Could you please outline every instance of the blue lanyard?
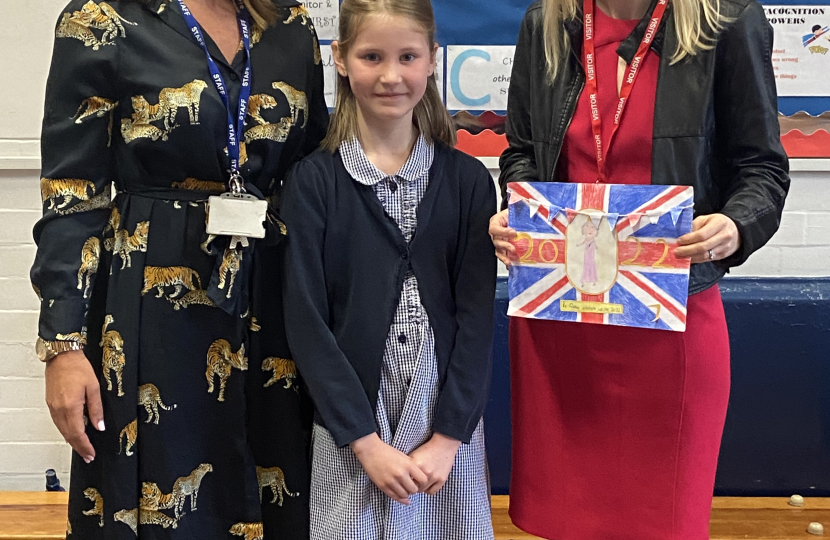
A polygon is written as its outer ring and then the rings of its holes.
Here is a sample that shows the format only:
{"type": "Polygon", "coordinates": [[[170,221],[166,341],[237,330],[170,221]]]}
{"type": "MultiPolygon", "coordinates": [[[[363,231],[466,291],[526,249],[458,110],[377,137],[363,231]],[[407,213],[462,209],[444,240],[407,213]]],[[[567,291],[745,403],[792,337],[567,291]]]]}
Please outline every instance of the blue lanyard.
{"type": "Polygon", "coordinates": [[[223,78],[207,47],[200,25],[182,0],[178,0],[181,10],[186,22],[198,43],[202,48],[206,55],[210,72],[215,86],[227,110],[228,122],[228,142],[227,147],[230,160],[230,188],[236,194],[244,192],[244,181],[239,171],[240,149],[240,142],[239,137],[243,135],[249,100],[251,93],[251,73],[252,69],[250,49],[249,18],[247,10],[241,0],[235,0],[239,11],[237,16],[241,32],[246,58],[246,64],[240,93],[238,117],[235,125],[232,116],[229,98],[223,78]]]}

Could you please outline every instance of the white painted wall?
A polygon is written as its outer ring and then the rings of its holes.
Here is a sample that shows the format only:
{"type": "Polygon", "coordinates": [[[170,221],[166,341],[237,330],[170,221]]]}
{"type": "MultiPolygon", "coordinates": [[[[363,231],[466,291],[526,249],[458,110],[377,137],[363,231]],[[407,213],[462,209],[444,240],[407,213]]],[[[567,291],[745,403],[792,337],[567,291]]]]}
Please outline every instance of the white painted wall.
{"type": "MultiPolygon", "coordinates": [[[[69,450],[52,424],[44,404],[43,368],[34,355],[32,344],[36,337],[38,302],[28,282],[28,271],[35,252],[31,231],[40,214],[39,185],[39,133],[45,81],[53,38],[51,29],[66,0],[28,0],[23,11],[16,2],[0,1],[0,70],[3,79],[0,88],[0,490],[43,490],[45,468],[55,468],[63,481],[68,482],[69,450]]],[[[748,264],[733,274],[747,276],[830,276],[830,159],[823,162],[795,160],[792,191],[787,203],[782,229],[769,246],[754,256],[748,264]]],[[[489,167],[495,167],[493,160],[487,160],[489,167]]]]}

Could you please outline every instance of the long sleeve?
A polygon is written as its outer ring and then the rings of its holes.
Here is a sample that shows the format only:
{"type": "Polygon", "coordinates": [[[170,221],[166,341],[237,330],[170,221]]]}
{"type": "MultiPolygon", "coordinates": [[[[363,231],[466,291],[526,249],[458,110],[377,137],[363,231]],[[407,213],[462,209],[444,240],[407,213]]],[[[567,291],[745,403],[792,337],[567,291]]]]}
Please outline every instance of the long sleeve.
{"type": "Polygon", "coordinates": [[[506,133],[508,145],[500,157],[500,170],[499,183],[503,200],[503,205],[506,209],[506,185],[511,182],[531,182],[540,181],[535,156],[531,127],[531,98],[530,94],[531,76],[539,76],[538,72],[531,74],[531,41],[532,31],[531,16],[529,12],[524,18],[518,37],[511,77],[511,85],[508,97],[508,112],[506,120],[506,133]]]}
{"type": "Polygon", "coordinates": [[[103,234],[110,212],[112,172],[110,147],[117,98],[115,92],[117,45],[113,43],[85,42],[75,35],[86,27],[72,19],[73,13],[81,8],[83,1],[72,0],[58,24],[50,72],[47,83],[45,110],[42,131],[42,168],[41,191],[43,202],[43,216],[34,227],[34,239],[39,249],[29,277],[42,298],[39,335],[47,340],[62,339],[65,335],[84,334],[85,317],[103,246],[103,234]]]}
{"type": "Polygon", "coordinates": [[[727,162],[729,183],[722,187],[727,194],[727,202],[721,211],[736,223],[743,243],[737,253],[721,262],[724,266],[733,267],[744,263],[751,254],[765,244],[778,229],[790,181],[788,160],[780,141],[780,131],[777,116],[777,96],[771,58],[773,31],[766,19],[762,8],[757,2],[750,2],[737,19],[725,30],[718,43],[719,57],[715,85],[716,119],[719,143],[715,149],[727,162]]]}
{"type": "Polygon", "coordinates": [[[307,384],[316,407],[337,445],[342,446],[378,430],[374,413],[357,373],[338,345],[329,325],[330,310],[323,253],[325,242],[327,218],[327,192],[324,179],[316,166],[305,162],[299,162],[289,175],[284,189],[282,215],[290,232],[288,236],[284,288],[286,330],[290,348],[300,373],[307,384]]]}
{"type": "Polygon", "coordinates": [[[492,343],[497,265],[488,230],[489,220],[495,210],[496,202],[494,182],[485,168],[479,164],[481,171],[477,174],[476,183],[469,204],[463,238],[459,243],[460,248],[454,281],[457,329],[454,347],[451,353],[445,381],[438,402],[433,426],[435,431],[467,443],[470,439],[484,411],[489,395],[492,371],[492,343]]]}

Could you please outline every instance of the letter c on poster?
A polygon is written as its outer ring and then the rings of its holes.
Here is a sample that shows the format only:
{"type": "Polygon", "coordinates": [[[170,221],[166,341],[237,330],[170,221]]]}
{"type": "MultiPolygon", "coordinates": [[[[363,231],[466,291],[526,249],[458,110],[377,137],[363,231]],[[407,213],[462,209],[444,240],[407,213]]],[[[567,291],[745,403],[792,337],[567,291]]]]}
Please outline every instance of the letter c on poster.
{"type": "Polygon", "coordinates": [[[465,61],[474,57],[483,59],[488,62],[492,61],[489,53],[480,49],[469,49],[458,55],[454,62],[451,70],[450,79],[451,90],[458,101],[466,106],[473,107],[479,107],[490,102],[491,98],[490,94],[477,98],[471,98],[465,95],[461,89],[460,82],[460,70],[465,61]]]}

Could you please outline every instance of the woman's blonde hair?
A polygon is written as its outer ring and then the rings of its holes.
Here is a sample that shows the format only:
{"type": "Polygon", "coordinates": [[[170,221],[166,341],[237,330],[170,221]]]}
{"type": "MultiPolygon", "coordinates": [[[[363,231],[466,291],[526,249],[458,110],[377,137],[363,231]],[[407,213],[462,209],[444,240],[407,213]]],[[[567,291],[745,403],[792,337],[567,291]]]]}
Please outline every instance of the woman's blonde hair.
{"type": "MultiPolygon", "coordinates": [[[[671,58],[672,65],[687,57],[696,55],[699,51],[713,49],[716,35],[727,19],[720,13],[720,0],[671,0],[678,45],[671,58]]],[[[555,78],[563,61],[567,58],[571,45],[563,24],[565,20],[581,18],[581,0],[543,0],[544,8],[544,37],[546,53],[547,73],[551,81],[555,78]]]]}
{"type": "MultiPolygon", "coordinates": [[[[422,29],[430,49],[432,52],[436,29],[434,14],[430,0],[343,0],[340,9],[339,38],[338,42],[340,54],[344,59],[368,16],[382,14],[403,17],[418,24],[422,29]]],[[[454,146],[456,142],[456,132],[454,123],[444,105],[433,73],[428,80],[424,96],[415,107],[413,113],[413,122],[428,142],[440,141],[450,146],[454,146]]],[[[358,122],[357,101],[347,76],[342,76],[338,72],[336,108],[331,118],[327,134],[320,146],[334,153],[341,143],[359,135],[358,122]]]]}
{"type": "MultiPolygon", "coordinates": [[[[271,26],[276,23],[278,16],[277,9],[272,0],[243,0],[244,4],[250,13],[254,23],[263,30],[271,26]]],[[[153,0],[139,0],[148,4],[153,0]]]]}

